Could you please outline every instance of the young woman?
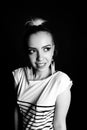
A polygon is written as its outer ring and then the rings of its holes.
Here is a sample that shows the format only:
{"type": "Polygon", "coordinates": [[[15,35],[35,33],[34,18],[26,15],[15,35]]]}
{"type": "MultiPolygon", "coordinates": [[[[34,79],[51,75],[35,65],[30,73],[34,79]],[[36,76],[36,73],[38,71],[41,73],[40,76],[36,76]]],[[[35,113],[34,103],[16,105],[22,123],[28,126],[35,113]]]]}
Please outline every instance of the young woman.
{"type": "Polygon", "coordinates": [[[52,32],[48,25],[48,22],[42,19],[36,18],[37,19],[33,19],[30,21],[26,22],[25,26],[27,27],[24,38],[25,49],[27,53],[29,61],[29,62],[28,66],[20,68],[17,69],[12,72],[15,80],[15,87],[17,91],[17,105],[15,111],[15,128],[18,129],[18,124],[21,119],[21,124],[22,128],[20,129],[29,130],[66,130],[66,118],[67,114],[70,104],[71,98],[71,94],[70,89],[72,85],[72,81],[70,79],[68,75],[63,72],[55,70],[55,63],[54,59],[55,53],[55,40],[52,32]],[[17,115],[21,115],[20,117],[17,115]]]}

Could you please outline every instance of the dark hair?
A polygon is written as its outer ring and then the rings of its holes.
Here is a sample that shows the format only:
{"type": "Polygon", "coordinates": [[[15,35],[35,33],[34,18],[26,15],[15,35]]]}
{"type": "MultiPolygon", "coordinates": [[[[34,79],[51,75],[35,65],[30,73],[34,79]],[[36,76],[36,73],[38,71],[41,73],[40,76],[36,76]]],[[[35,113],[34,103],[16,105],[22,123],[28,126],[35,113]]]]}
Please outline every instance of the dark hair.
{"type": "MultiPolygon", "coordinates": [[[[30,35],[40,31],[45,31],[51,34],[51,35],[54,41],[54,39],[53,32],[51,27],[50,24],[49,25],[47,21],[37,26],[35,25],[31,26],[28,22],[25,26],[25,31],[24,36],[24,40],[25,48],[26,46],[27,47],[27,43],[30,35]]],[[[26,49],[27,49],[27,48],[26,48],[26,49]]]]}

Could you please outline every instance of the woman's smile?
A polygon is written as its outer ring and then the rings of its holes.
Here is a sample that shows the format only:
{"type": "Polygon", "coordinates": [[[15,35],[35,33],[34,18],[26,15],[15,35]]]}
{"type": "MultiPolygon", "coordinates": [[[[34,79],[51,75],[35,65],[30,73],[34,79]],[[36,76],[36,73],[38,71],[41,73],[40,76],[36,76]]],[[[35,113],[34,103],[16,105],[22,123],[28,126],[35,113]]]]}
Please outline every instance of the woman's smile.
{"type": "Polygon", "coordinates": [[[36,64],[38,68],[42,68],[46,66],[46,63],[36,63],[36,64]]]}

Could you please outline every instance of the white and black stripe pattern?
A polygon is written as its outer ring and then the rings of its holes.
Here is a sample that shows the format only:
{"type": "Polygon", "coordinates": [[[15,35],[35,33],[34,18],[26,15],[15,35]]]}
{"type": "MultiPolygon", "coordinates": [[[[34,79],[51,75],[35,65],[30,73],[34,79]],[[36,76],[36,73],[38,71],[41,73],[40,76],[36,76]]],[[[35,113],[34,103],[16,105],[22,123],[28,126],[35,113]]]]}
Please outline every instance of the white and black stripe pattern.
{"type": "Polygon", "coordinates": [[[24,130],[51,130],[55,129],[53,127],[53,121],[54,115],[55,105],[51,106],[42,106],[34,105],[34,104],[22,101],[19,101],[18,99],[17,103],[19,104],[20,112],[22,113],[23,117],[23,126],[24,130]]]}

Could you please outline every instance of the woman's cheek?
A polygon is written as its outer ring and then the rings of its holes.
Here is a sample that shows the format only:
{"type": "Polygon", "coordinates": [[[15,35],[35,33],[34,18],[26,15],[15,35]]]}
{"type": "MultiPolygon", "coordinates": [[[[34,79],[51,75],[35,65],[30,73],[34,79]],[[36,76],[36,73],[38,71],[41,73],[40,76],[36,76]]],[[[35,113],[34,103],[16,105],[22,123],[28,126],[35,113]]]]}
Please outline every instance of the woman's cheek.
{"type": "Polygon", "coordinates": [[[30,58],[29,59],[31,63],[35,63],[36,59],[37,58],[33,55],[28,57],[30,58]]]}

